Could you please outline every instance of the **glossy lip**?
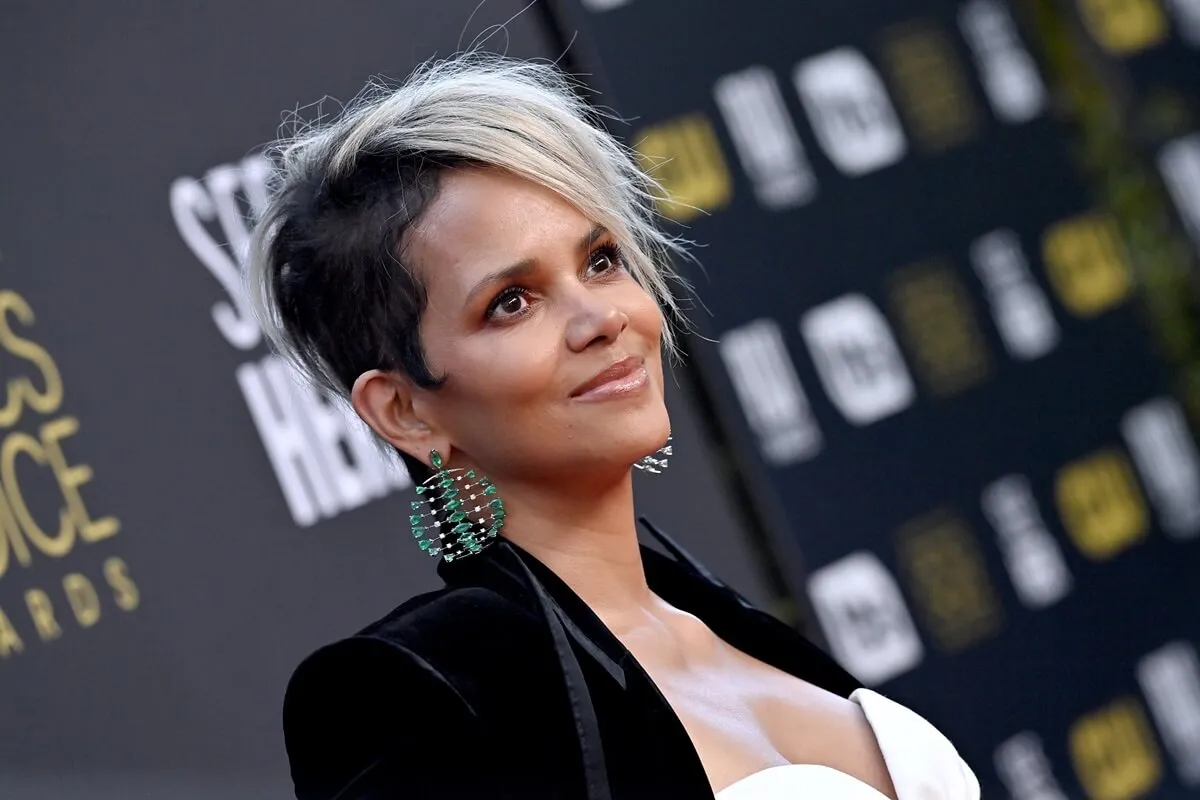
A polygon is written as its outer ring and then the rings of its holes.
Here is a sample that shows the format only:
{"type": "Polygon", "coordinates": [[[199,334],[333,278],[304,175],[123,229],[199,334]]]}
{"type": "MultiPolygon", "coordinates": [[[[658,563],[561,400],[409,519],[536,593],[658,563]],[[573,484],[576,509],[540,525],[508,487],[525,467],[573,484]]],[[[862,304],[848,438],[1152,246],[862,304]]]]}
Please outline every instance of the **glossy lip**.
{"type": "Polygon", "coordinates": [[[610,366],[576,388],[571,394],[572,399],[589,400],[601,400],[629,394],[641,390],[648,382],[648,374],[644,366],[644,359],[637,356],[628,356],[615,362],[610,366]]]}

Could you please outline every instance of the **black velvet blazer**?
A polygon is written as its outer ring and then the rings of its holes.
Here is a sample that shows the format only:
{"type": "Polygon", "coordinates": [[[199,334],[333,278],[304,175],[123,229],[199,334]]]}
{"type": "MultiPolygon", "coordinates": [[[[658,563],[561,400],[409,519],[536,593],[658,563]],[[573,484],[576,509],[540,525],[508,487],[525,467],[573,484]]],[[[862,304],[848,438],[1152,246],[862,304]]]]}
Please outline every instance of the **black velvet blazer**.
{"type": "MultiPolygon", "coordinates": [[[[549,569],[516,545],[502,540],[480,554],[438,568],[447,588],[412,599],[357,635],[320,649],[301,664],[289,684],[284,705],[284,734],[298,800],[557,798],[563,800],[712,800],[713,794],[698,756],[679,718],[632,656],[574,592],[549,569]]],[[[674,558],[642,548],[649,587],[669,603],[698,617],[727,643],[766,663],[845,697],[861,684],[794,630],[754,607],[646,521],[641,522],[674,558]]]]}

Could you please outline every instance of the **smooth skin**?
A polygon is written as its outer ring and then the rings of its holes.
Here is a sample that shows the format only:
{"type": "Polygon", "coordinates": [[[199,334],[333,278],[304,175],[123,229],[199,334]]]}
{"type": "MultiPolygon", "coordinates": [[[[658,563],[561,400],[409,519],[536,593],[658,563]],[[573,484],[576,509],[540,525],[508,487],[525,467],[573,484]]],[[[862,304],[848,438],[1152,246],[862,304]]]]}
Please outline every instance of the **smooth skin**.
{"type": "Polygon", "coordinates": [[[418,388],[405,375],[374,370],[362,374],[353,388],[352,401],[359,415],[388,442],[428,464],[430,450],[437,449],[452,468],[476,468],[500,487],[508,514],[504,535],[537,557],[572,587],[640,663],[674,709],[691,738],[715,792],[759,770],[788,763],[821,764],[849,774],[896,798],[881,754],[859,706],[751,658],[722,641],[696,617],[671,606],[650,591],[642,567],[635,525],[631,464],[665,444],[669,434],[661,350],[663,317],[653,297],[626,271],[612,235],[549,189],[498,170],[469,168],[446,174],[440,192],[402,242],[404,262],[415,266],[429,296],[420,328],[428,363],[445,384],[433,390],[418,388]],[[639,389],[601,398],[573,396],[577,388],[620,359],[640,359],[646,378],[639,389]]]}

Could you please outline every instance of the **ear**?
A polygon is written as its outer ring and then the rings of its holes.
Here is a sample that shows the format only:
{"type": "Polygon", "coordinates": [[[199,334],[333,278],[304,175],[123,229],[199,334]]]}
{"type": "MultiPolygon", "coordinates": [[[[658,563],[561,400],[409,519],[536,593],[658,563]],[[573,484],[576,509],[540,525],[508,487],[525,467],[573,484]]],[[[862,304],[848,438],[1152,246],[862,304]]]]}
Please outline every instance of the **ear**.
{"type": "Polygon", "coordinates": [[[450,456],[450,443],[431,422],[422,418],[414,405],[414,388],[408,379],[395,373],[374,369],[359,375],[352,388],[350,399],[355,410],[374,432],[405,453],[430,466],[430,451],[436,449],[447,461],[450,456]]]}

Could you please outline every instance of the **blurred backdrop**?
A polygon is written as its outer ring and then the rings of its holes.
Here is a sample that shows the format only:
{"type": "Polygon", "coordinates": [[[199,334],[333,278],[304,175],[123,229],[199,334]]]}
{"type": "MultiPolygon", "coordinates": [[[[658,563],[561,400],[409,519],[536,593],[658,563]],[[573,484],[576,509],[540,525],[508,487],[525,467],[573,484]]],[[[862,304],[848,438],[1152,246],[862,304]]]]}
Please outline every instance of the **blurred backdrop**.
{"type": "Polygon", "coordinates": [[[402,470],[379,459],[363,428],[296,381],[267,350],[242,292],[240,256],[271,165],[258,153],[281,130],[332,115],[373,76],[399,82],[419,61],[479,43],[515,56],[557,59],[582,78],[669,192],[659,207],[670,225],[699,244],[693,334],[669,392],[676,455],[667,474],[639,479],[639,507],[735,587],[821,642],[866,683],[918,709],[946,732],[980,776],[986,798],[1119,800],[1200,795],[1200,464],[1194,432],[1200,413],[1197,244],[1200,240],[1200,2],[1193,0],[861,0],[854,3],[691,0],[400,0],[153,3],[9,2],[0,31],[5,146],[0,151],[0,799],[291,797],[280,728],[282,688],[299,659],[439,581],[403,531],[412,488],[402,470]]]}

